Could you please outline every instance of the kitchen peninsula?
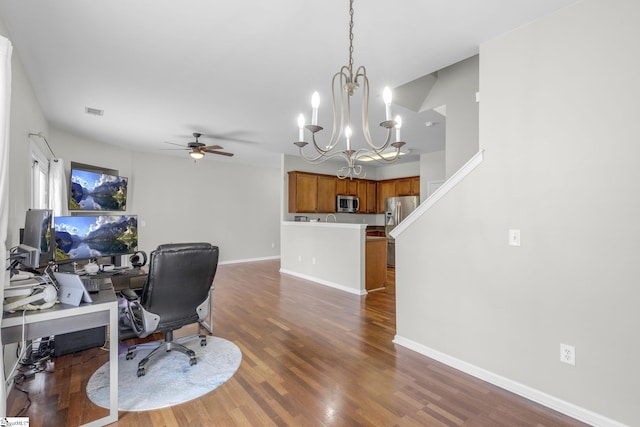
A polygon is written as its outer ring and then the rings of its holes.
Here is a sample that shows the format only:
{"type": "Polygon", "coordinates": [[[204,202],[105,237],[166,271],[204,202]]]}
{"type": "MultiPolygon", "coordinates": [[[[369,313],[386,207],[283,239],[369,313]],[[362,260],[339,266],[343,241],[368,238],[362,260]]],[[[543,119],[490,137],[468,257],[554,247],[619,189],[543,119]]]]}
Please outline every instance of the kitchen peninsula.
{"type": "Polygon", "coordinates": [[[366,235],[367,224],[330,223],[324,222],[290,222],[286,221],[282,223],[281,232],[282,251],[281,256],[281,272],[319,283],[358,295],[365,295],[367,291],[382,287],[384,278],[379,272],[381,268],[386,269],[386,251],[381,251],[378,246],[383,243],[384,238],[366,235]],[[367,282],[367,276],[376,278],[367,282]],[[378,280],[382,276],[382,283],[378,280]],[[372,245],[368,250],[367,245],[372,245]]]}

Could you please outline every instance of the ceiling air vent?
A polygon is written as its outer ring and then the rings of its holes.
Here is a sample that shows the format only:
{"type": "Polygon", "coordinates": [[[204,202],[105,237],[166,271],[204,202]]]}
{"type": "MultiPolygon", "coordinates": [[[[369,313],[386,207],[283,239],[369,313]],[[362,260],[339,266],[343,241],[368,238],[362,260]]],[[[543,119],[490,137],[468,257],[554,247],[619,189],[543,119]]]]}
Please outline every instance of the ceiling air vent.
{"type": "Polygon", "coordinates": [[[98,116],[103,116],[104,112],[104,110],[97,109],[95,108],[85,107],[85,112],[88,114],[98,116]]]}

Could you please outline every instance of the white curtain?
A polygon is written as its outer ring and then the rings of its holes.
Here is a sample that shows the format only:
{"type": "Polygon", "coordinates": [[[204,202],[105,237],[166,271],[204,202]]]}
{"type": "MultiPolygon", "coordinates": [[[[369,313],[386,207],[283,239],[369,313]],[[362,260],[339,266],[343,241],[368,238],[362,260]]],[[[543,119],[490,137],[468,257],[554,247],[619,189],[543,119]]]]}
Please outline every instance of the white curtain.
{"type": "Polygon", "coordinates": [[[68,215],[68,207],[67,190],[64,169],[64,163],[62,159],[53,159],[49,161],[49,187],[48,191],[49,203],[49,209],[52,209],[54,216],[61,216],[68,215]]]}
{"type": "MultiPolygon", "coordinates": [[[[8,214],[9,188],[8,183],[9,175],[8,171],[10,116],[11,84],[11,62],[12,46],[9,40],[0,35],[0,259],[7,259],[7,254],[6,245],[8,222],[8,214]]],[[[0,417],[6,417],[6,390],[4,374],[4,369],[0,369],[0,379],[2,380],[0,388],[0,417]]],[[[0,276],[0,300],[4,301],[4,287],[8,280],[6,267],[4,267],[0,276]]],[[[4,361],[4,354],[0,350],[0,355],[4,361]]],[[[2,348],[2,343],[0,338],[0,348],[2,348]]]]}

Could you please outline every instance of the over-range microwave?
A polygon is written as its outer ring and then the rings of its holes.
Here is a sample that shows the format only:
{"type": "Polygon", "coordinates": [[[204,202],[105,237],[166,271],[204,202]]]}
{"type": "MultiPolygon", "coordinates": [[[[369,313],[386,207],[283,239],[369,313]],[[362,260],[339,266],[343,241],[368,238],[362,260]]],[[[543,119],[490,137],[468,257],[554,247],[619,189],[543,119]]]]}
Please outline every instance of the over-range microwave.
{"type": "Polygon", "coordinates": [[[337,195],[336,200],[336,212],[357,213],[359,210],[359,199],[357,196],[337,195]]]}

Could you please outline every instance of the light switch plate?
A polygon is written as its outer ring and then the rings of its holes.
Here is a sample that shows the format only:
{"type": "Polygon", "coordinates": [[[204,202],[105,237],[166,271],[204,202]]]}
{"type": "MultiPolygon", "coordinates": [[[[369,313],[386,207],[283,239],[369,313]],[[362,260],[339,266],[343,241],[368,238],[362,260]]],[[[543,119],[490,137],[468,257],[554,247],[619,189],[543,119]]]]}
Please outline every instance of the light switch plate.
{"type": "Polygon", "coordinates": [[[520,230],[514,229],[510,229],[509,232],[509,245],[514,246],[521,246],[521,243],[520,230]]]}

